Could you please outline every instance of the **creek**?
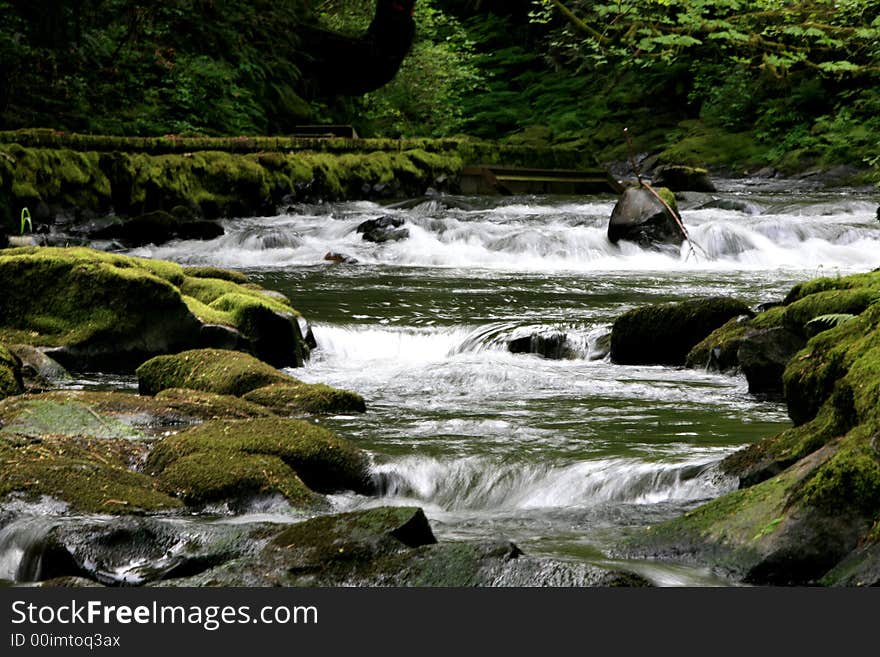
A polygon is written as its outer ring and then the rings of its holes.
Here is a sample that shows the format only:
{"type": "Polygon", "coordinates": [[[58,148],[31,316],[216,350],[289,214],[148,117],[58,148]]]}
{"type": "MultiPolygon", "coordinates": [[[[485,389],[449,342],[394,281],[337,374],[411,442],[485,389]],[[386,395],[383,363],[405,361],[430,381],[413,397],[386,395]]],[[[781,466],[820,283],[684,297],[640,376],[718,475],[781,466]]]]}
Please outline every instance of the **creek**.
{"type": "MultiPolygon", "coordinates": [[[[608,242],[605,232],[615,197],[437,197],[397,206],[360,202],[299,206],[280,216],[227,221],[225,236],[208,242],[182,242],[135,250],[131,254],[242,270],[259,284],[286,294],[312,325],[318,345],[306,367],[289,372],[307,382],[321,382],[362,393],[369,407],[366,415],[324,418],[320,422],[370,452],[384,493],[377,499],[340,494],[332,499],[337,510],[392,504],[422,506],[440,539],[509,538],[529,554],[606,564],[614,545],[628,533],[675,516],[736,486],[716,468],[723,456],[790,426],[783,404],[750,396],[744,378],[681,368],[619,366],[597,356],[598,340],[623,311],[643,304],[717,295],[739,296],[751,306],[781,300],[792,285],[805,279],[870,270],[880,264],[880,228],[875,215],[877,201],[870,191],[798,189],[752,181],[726,181],[717,194],[686,194],[680,204],[684,222],[701,252],[691,253],[687,246],[657,251],[608,242]],[[538,331],[565,333],[569,357],[558,360],[508,352],[509,339],[538,331]],[[365,242],[355,228],[362,222],[385,214],[404,219],[409,239],[381,244],[365,242]],[[330,251],[352,256],[357,264],[333,264],[323,258],[330,251]]],[[[626,565],[662,585],[716,585],[724,583],[700,569],[645,562],[626,565]]]]}

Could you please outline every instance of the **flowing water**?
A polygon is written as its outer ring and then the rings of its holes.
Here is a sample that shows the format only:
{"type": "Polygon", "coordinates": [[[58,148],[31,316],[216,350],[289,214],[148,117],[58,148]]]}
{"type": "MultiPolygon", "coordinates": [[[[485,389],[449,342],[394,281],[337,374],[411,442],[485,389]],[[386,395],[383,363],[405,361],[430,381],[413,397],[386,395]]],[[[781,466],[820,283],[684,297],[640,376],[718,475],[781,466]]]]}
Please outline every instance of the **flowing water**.
{"type": "MultiPolygon", "coordinates": [[[[604,236],[614,197],[548,198],[439,198],[389,207],[366,202],[302,206],[280,216],[228,221],[226,235],[210,242],[181,242],[132,252],[185,263],[241,269],[264,286],[287,294],[312,325],[319,346],[307,367],[290,372],[308,382],[322,382],[360,392],[368,402],[367,415],[321,420],[329,427],[372,453],[383,494],[378,500],[341,495],[334,499],[340,510],[379,504],[416,504],[424,508],[439,537],[473,539],[506,537],[529,553],[596,562],[625,532],[664,520],[731,489],[736,484],[718,473],[717,461],[738,448],[789,426],[783,405],[749,396],[745,379],[674,367],[620,367],[601,357],[597,341],[621,312],[641,304],[713,295],[736,295],[752,305],[779,300],[794,283],[811,277],[865,271],[880,265],[880,227],[875,216],[877,196],[865,191],[782,191],[746,182],[728,183],[718,195],[689,194],[681,204],[684,222],[699,249],[645,250],[631,244],[611,245],[604,236]],[[565,333],[569,358],[555,360],[507,351],[508,339],[537,331],[565,333]],[[361,221],[388,214],[404,219],[411,237],[399,242],[368,244],[355,229],[361,221]],[[330,250],[356,258],[357,264],[333,264],[323,259],[330,250]]],[[[717,583],[706,575],[689,569],[628,564],[664,584],[717,583]]]]}

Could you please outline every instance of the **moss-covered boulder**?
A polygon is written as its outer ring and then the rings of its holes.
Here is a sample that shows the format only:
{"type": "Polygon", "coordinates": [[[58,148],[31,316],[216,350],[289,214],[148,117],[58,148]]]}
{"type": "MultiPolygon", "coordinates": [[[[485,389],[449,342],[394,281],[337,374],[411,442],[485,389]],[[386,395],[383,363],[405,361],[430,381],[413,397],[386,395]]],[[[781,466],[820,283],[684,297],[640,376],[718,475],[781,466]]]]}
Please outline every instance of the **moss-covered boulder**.
{"type": "Polygon", "coordinates": [[[43,436],[37,439],[17,434],[7,426],[0,435],[0,501],[13,497],[36,501],[46,497],[62,501],[73,511],[80,512],[110,514],[125,514],[176,510],[182,506],[180,501],[161,491],[154,479],[130,469],[129,462],[132,457],[132,441],[127,439],[92,438],[67,435],[43,436]]]}
{"type": "Polygon", "coordinates": [[[713,331],[737,316],[753,316],[750,308],[740,300],[722,297],[713,297],[678,303],[660,304],[633,309],[620,316],[613,324],[611,336],[611,360],[620,364],[647,364],[684,365],[689,352],[713,331]]]}
{"type": "Polygon", "coordinates": [[[855,316],[841,322],[828,322],[829,328],[816,334],[788,363],[784,375],[787,405],[795,426],[771,438],[729,456],[721,464],[724,471],[739,477],[743,489],[711,502],[636,539],[642,554],[690,558],[722,568],[749,582],[773,584],[856,584],[875,580],[880,567],[875,546],[880,518],[880,389],[880,304],[871,301],[880,279],[880,272],[836,279],[819,279],[797,286],[788,296],[781,317],[792,331],[801,329],[819,313],[846,308],[855,316]]]}
{"type": "Polygon", "coordinates": [[[244,284],[223,278],[208,278],[199,275],[186,277],[179,289],[190,309],[204,324],[233,327],[245,338],[246,350],[262,360],[278,367],[301,366],[309,354],[309,348],[305,343],[299,323],[301,316],[289,306],[289,301],[282,295],[271,292],[250,283],[244,284]]]}
{"type": "Polygon", "coordinates": [[[85,249],[24,248],[9,250],[0,255],[0,285],[5,290],[0,302],[0,334],[9,341],[54,348],[50,355],[66,366],[75,369],[127,370],[153,354],[173,351],[198,343],[200,323],[187,307],[172,281],[184,279],[180,268],[172,264],[111,255],[85,249]]]}
{"type": "Polygon", "coordinates": [[[145,395],[153,395],[170,388],[185,389],[242,397],[242,403],[249,402],[264,409],[268,413],[280,415],[333,414],[365,411],[365,402],[360,395],[321,384],[307,384],[283,373],[247,354],[225,350],[203,349],[154,358],[140,366],[137,371],[140,392],[145,395]]]}
{"type": "Polygon", "coordinates": [[[361,493],[371,493],[375,489],[369,473],[369,459],[365,453],[327,430],[304,421],[284,418],[257,418],[246,420],[210,421],[182,433],[167,437],[156,444],[149,456],[144,470],[159,478],[166,490],[191,500],[216,501],[226,499],[233,494],[278,492],[299,505],[310,501],[306,489],[298,484],[299,479],[310,489],[319,493],[329,493],[349,490],[361,493]]]}
{"type": "Polygon", "coordinates": [[[4,346],[0,343],[0,399],[12,395],[20,394],[24,389],[21,367],[21,361],[4,346]]]}
{"type": "Polygon", "coordinates": [[[0,253],[0,284],[6,292],[0,299],[0,336],[7,344],[18,343],[51,349],[48,353],[66,367],[77,370],[131,371],[152,356],[199,347],[213,339],[218,325],[237,338],[223,346],[248,351],[277,366],[299,366],[309,354],[299,326],[299,316],[284,299],[253,284],[218,278],[205,278],[202,271],[190,277],[181,266],[171,263],[100,252],[84,248],[17,248],[0,253]]]}
{"type": "Polygon", "coordinates": [[[361,413],[366,411],[364,398],[358,394],[321,384],[292,383],[278,383],[253,390],[243,395],[243,399],[270,409],[280,415],[290,416],[305,413],[318,415],[322,414],[361,413]]]}
{"type": "Polygon", "coordinates": [[[140,394],[152,395],[169,388],[184,388],[226,395],[241,396],[253,390],[275,383],[289,383],[295,380],[272,367],[247,354],[215,349],[188,350],[177,354],[156,357],[142,364],[136,371],[140,394]]]}

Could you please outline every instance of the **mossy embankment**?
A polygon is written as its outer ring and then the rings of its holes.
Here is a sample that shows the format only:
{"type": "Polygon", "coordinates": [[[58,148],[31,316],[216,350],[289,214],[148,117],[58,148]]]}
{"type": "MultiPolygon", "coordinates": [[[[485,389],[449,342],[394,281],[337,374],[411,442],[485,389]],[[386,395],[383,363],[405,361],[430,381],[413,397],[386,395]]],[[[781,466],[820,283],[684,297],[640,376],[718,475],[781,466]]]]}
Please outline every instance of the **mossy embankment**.
{"type": "Polygon", "coordinates": [[[583,151],[563,148],[534,148],[467,139],[408,140],[327,138],[129,138],[80,135],[41,130],[0,133],[0,226],[17,233],[20,209],[29,208],[36,222],[47,222],[60,215],[84,217],[114,214],[123,217],[182,208],[208,219],[274,213],[280,204],[300,201],[380,198],[422,195],[430,187],[453,189],[465,164],[498,164],[550,168],[581,168],[595,165],[583,151]]]}
{"type": "Polygon", "coordinates": [[[781,305],[744,322],[726,324],[694,349],[689,360],[698,364],[714,349],[731,351],[736,343],[752,340],[755,332],[784,331],[803,339],[805,346],[788,359],[781,376],[792,428],[733,454],[721,463],[722,471],[740,478],[741,489],[719,498],[679,518],[652,529],[634,541],[636,552],[708,562],[752,583],[795,584],[815,583],[859,585],[880,583],[880,563],[876,528],[880,522],[880,405],[880,271],[845,277],[816,279],[794,287],[781,305]]]}

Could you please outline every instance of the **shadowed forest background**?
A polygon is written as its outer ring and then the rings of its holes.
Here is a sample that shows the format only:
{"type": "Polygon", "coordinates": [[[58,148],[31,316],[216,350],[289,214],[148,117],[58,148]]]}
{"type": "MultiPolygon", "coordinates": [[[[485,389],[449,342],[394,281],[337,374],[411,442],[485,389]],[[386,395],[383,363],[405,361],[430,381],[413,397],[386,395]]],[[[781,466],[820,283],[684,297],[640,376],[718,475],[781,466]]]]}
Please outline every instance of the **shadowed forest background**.
{"type": "Polygon", "coordinates": [[[574,0],[417,0],[415,42],[395,80],[375,91],[356,97],[321,96],[309,76],[309,32],[317,27],[356,36],[365,30],[375,9],[373,0],[255,0],[180,0],[160,3],[131,0],[14,0],[0,3],[0,123],[2,129],[41,127],[80,132],[122,135],[204,134],[211,135],[285,134],[303,123],[351,123],[361,136],[472,136],[529,144],[569,144],[592,150],[602,162],[626,158],[622,129],[628,126],[642,152],[667,150],[666,159],[737,170],[773,165],[787,172],[844,163],[860,167],[877,167],[880,138],[880,0],[856,0],[803,2],[716,0],[629,0],[601,2],[574,0]]]}

